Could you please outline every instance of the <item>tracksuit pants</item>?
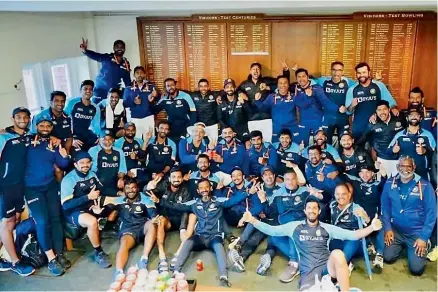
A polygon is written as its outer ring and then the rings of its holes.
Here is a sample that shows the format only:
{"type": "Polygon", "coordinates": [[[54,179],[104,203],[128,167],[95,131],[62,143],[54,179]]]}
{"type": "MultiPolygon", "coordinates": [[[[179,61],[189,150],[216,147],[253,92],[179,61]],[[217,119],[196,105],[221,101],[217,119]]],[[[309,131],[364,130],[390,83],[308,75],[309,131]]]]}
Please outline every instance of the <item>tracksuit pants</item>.
{"type": "Polygon", "coordinates": [[[219,271],[219,276],[227,276],[227,263],[225,251],[223,244],[223,238],[219,234],[208,238],[203,237],[198,234],[195,234],[184,242],[182,249],[180,253],[177,258],[177,261],[175,265],[175,271],[181,272],[182,268],[184,264],[188,258],[192,250],[198,250],[211,249],[215,254],[219,271]]]}
{"type": "Polygon", "coordinates": [[[245,262],[251,254],[255,251],[258,246],[266,237],[266,235],[258,230],[251,224],[247,224],[244,229],[244,230],[241,235],[239,241],[243,243],[242,247],[241,248],[240,254],[245,262]]]}
{"type": "Polygon", "coordinates": [[[54,178],[53,181],[46,185],[34,187],[25,187],[25,198],[29,208],[31,216],[34,218],[36,225],[36,229],[37,239],[43,251],[46,252],[53,249],[56,255],[62,253],[63,247],[63,230],[61,220],[61,205],[59,191],[59,185],[54,178]]]}
{"type": "Polygon", "coordinates": [[[361,240],[344,240],[346,241],[336,239],[332,239],[330,242],[329,247],[330,251],[332,251],[335,249],[339,249],[343,251],[346,259],[348,263],[349,263],[354,256],[360,251],[361,245],[361,240]]]}
{"type": "Polygon", "coordinates": [[[403,248],[407,249],[408,266],[411,273],[418,276],[423,274],[424,272],[427,260],[425,256],[420,257],[415,254],[415,247],[413,246],[418,236],[413,235],[403,234],[399,232],[393,227],[394,237],[393,241],[390,246],[385,246],[384,251],[384,261],[390,264],[395,262],[400,256],[403,248]]]}

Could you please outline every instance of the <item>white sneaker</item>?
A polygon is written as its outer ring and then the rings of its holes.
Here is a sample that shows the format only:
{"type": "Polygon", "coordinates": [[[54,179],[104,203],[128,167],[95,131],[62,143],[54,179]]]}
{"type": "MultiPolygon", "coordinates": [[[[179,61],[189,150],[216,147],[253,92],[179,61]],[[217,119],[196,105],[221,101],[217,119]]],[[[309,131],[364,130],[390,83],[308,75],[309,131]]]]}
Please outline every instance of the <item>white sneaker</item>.
{"type": "Polygon", "coordinates": [[[350,278],[351,276],[351,274],[355,267],[352,263],[353,262],[350,262],[348,267],[349,273],[350,278]]]}

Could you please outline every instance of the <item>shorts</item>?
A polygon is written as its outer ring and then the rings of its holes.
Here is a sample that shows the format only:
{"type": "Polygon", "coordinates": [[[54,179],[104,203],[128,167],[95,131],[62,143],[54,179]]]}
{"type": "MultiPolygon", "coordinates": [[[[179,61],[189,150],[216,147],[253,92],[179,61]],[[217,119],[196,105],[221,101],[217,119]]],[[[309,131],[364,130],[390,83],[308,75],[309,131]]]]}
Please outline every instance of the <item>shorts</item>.
{"type": "Polygon", "coordinates": [[[323,276],[328,274],[327,264],[325,264],[311,270],[310,272],[306,273],[301,273],[300,275],[299,286],[299,290],[307,290],[313,286],[315,285],[315,275],[317,275],[319,280],[321,280],[323,276]]]}
{"type": "Polygon", "coordinates": [[[151,221],[149,220],[144,224],[130,225],[126,225],[122,223],[118,234],[119,240],[125,235],[129,235],[133,237],[136,245],[143,241],[148,230],[151,221]]]}
{"type": "Polygon", "coordinates": [[[0,189],[0,219],[14,217],[18,213],[22,213],[24,209],[25,205],[24,198],[24,182],[19,184],[7,185],[3,185],[0,189]]]}
{"type": "Polygon", "coordinates": [[[67,222],[74,225],[78,227],[82,227],[79,223],[79,216],[82,214],[89,214],[97,218],[97,219],[100,218],[105,217],[105,216],[101,214],[97,215],[91,212],[85,211],[87,210],[84,210],[80,211],[75,211],[69,214],[65,214],[65,216],[64,216],[67,222]]]}

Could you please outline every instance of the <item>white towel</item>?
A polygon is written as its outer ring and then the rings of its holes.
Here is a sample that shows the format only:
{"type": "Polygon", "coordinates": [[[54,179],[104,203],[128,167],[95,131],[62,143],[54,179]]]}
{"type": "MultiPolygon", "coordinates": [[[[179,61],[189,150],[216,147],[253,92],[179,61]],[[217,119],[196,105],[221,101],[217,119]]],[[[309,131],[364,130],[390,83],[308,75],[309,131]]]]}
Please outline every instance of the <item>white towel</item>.
{"type": "Polygon", "coordinates": [[[118,102],[114,110],[111,108],[110,102],[111,101],[107,100],[106,111],[105,117],[106,121],[106,128],[113,128],[114,124],[114,116],[116,115],[120,115],[124,110],[123,101],[121,100],[118,102]]]}

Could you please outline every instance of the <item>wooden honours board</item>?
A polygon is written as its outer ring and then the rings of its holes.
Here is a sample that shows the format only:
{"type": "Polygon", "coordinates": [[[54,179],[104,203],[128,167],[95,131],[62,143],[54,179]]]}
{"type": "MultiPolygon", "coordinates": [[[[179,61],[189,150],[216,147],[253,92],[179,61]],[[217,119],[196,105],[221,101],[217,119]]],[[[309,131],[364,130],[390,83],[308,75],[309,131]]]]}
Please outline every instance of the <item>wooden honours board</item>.
{"type": "Polygon", "coordinates": [[[410,89],[416,86],[423,88],[426,98],[426,104],[433,107],[436,103],[437,80],[436,69],[436,12],[418,12],[413,13],[359,13],[351,15],[331,16],[266,16],[261,14],[245,15],[196,15],[186,18],[137,18],[142,66],[146,67],[149,80],[155,83],[162,90],[164,78],[171,77],[177,79],[179,88],[192,91],[196,89],[199,79],[204,78],[209,79],[212,90],[221,90],[225,78],[232,78],[239,84],[248,77],[250,63],[257,62],[262,64],[262,75],[275,77],[282,72],[281,62],[285,59],[290,67],[295,61],[299,66],[308,69],[309,73],[315,77],[331,75],[330,64],[334,61],[341,61],[345,64],[344,75],[355,79],[354,66],[360,62],[367,61],[371,67],[372,72],[381,71],[385,83],[402,108],[407,105],[407,96],[410,89]]]}

